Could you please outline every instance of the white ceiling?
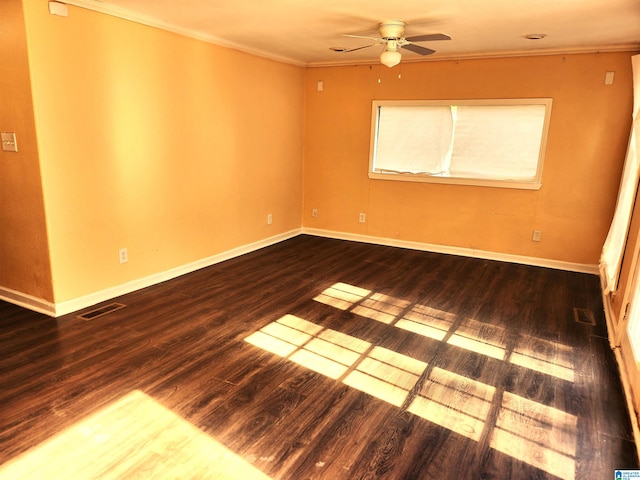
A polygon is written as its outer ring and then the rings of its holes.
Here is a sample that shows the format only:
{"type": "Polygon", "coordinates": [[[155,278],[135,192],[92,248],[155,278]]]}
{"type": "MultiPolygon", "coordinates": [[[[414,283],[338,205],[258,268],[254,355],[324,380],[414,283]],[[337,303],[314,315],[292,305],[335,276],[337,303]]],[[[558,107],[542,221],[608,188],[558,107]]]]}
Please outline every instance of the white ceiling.
{"type": "Polygon", "coordinates": [[[402,49],[403,61],[545,53],[563,53],[605,51],[640,50],[640,0],[401,0],[208,0],[67,0],[68,3],[108,13],[243,51],[300,65],[327,65],[376,61],[382,49],[379,45],[349,53],[335,53],[330,47],[353,48],[369,44],[367,40],[344,37],[344,33],[377,36],[377,25],[381,20],[398,19],[407,21],[406,36],[443,32],[453,37],[451,41],[423,42],[418,44],[438,51],[427,58],[402,49]],[[541,40],[526,40],[522,35],[543,33],[548,36],[541,40]]]}

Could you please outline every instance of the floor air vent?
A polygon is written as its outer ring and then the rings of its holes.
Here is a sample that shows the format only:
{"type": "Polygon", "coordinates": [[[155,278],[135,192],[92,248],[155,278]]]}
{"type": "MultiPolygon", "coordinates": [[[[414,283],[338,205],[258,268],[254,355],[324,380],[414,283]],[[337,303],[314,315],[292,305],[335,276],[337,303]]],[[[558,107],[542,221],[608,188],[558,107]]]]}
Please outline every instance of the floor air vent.
{"type": "Polygon", "coordinates": [[[592,310],[579,308],[573,307],[575,322],[591,325],[596,325],[595,319],[592,310]]]}
{"type": "Polygon", "coordinates": [[[126,307],[126,305],[117,303],[113,303],[93,310],[82,314],[77,316],[77,318],[87,320],[91,320],[96,318],[126,307]]]}

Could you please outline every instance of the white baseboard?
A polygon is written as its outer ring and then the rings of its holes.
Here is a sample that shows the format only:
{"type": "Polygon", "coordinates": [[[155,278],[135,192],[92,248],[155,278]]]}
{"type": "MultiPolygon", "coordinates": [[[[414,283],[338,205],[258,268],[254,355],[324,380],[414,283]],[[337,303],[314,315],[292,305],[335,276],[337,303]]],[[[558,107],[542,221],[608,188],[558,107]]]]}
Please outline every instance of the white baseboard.
{"type": "Polygon", "coordinates": [[[54,317],[65,315],[143,288],[163,282],[221,262],[292,238],[302,233],[316,236],[412,249],[416,250],[501,261],[598,275],[598,266],[574,263],[464,248],[393,239],[310,228],[303,228],[293,230],[242,246],[181,266],[83,296],[58,303],[54,303],[6,288],[0,287],[0,299],[54,317]]]}
{"type": "Polygon", "coordinates": [[[584,264],[510,254],[486,251],[468,248],[433,244],[355,234],[310,228],[303,228],[301,233],[317,236],[368,243],[405,248],[424,251],[501,261],[520,264],[598,275],[599,271],[597,265],[584,264]]]}
{"type": "Polygon", "coordinates": [[[0,286],[0,299],[27,309],[51,316],[55,316],[55,304],[51,302],[20,292],[0,286]]]}
{"type": "Polygon", "coordinates": [[[0,299],[53,317],[57,317],[71,313],[131,292],[175,278],[192,272],[286,240],[301,234],[301,229],[296,229],[245,245],[184,265],[162,272],[128,282],[80,297],[57,303],[48,302],[23,293],[0,287],[0,299]]]}
{"type": "Polygon", "coordinates": [[[55,316],[59,316],[74,312],[128,293],[172,279],[195,271],[272,245],[294,237],[301,233],[301,229],[296,229],[245,245],[184,265],[139,279],[132,281],[81,297],[55,304],[55,316]]]}

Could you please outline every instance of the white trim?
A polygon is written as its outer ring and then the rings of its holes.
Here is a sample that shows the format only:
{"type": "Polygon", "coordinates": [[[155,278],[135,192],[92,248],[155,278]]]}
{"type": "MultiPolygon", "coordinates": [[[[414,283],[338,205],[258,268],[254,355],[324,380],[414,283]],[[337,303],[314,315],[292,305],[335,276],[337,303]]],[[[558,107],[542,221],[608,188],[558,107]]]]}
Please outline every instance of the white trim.
{"type": "Polygon", "coordinates": [[[116,297],[169,280],[224,261],[267,247],[294,237],[301,233],[301,229],[295,229],[290,231],[248,244],[237,247],[230,250],[177,267],[167,271],[154,274],[81,297],[62,302],[55,305],[55,316],[65,315],[116,297]]]}
{"type": "MultiPolygon", "coordinates": [[[[459,53],[455,54],[446,54],[438,53],[425,57],[402,58],[402,64],[413,63],[466,60],[497,58],[532,57],[541,56],[564,55],[592,54],[599,53],[636,52],[640,50],[640,44],[635,44],[634,43],[619,45],[607,45],[580,47],[563,47],[547,49],[505,51],[501,52],[480,52],[463,54],[459,53]]],[[[360,60],[347,60],[325,61],[310,62],[305,65],[310,68],[337,67],[342,66],[365,65],[377,64],[380,61],[369,59],[364,59],[360,60]]]]}
{"type": "Polygon", "coordinates": [[[470,248],[441,245],[379,237],[311,228],[303,228],[301,233],[317,236],[397,247],[439,253],[507,262],[555,269],[598,275],[598,265],[585,264],[533,257],[480,250],[470,248]]]}
{"type": "Polygon", "coordinates": [[[640,457],[640,427],[638,415],[633,404],[633,397],[628,370],[622,354],[621,341],[617,339],[615,324],[620,322],[614,318],[613,309],[611,303],[611,294],[602,288],[602,297],[609,342],[610,346],[614,353],[619,369],[619,374],[623,388],[626,403],[631,423],[634,440],[638,456],[640,457]]]}
{"type": "Polygon", "coordinates": [[[284,241],[297,236],[301,233],[301,229],[296,229],[245,245],[184,265],[162,272],[128,282],[80,297],[58,303],[52,303],[23,293],[0,287],[0,299],[40,313],[55,317],[62,316],[135,291],[144,288],[190,273],[195,271],[284,241]]]}
{"type": "Polygon", "coordinates": [[[612,350],[620,347],[620,340],[617,334],[616,324],[619,322],[615,318],[611,301],[611,294],[607,292],[603,285],[605,281],[601,270],[599,274],[601,282],[601,291],[606,324],[609,343],[612,350]]]}
{"type": "Polygon", "coordinates": [[[256,56],[284,63],[302,67],[306,66],[306,63],[290,58],[274,54],[242,45],[211,35],[195,30],[186,28],[166,22],[156,18],[138,13],[128,9],[100,2],[99,0],[64,0],[65,4],[71,5],[104,14],[163,30],[183,36],[219,46],[236,50],[256,56]]]}
{"type": "Polygon", "coordinates": [[[637,454],[640,458],[640,427],[638,419],[638,414],[635,410],[632,399],[633,397],[627,369],[622,355],[621,348],[618,347],[613,349],[619,368],[619,373],[623,387],[624,394],[631,423],[634,440],[636,447],[637,454]]]}
{"type": "MultiPolygon", "coordinates": [[[[368,175],[369,179],[396,181],[433,183],[534,190],[539,190],[542,185],[542,177],[545,154],[553,102],[553,98],[495,98],[491,99],[458,99],[424,100],[417,99],[407,100],[372,100],[368,175]],[[535,175],[531,180],[502,178],[498,175],[469,177],[457,174],[448,174],[412,173],[387,171],[376,168],[378,161],[378,146],[380,131],[380,121],[383,107],[452,107],[455,106],[478,107],[507,107],[540,106],[544,107],[543,123],[540,136],[535,175]]],[[[454,121],[452,128],[448,155],[450,164],[451,148],[455,150],[456,138],[456,129],[454,121]]],[[[439,164],[438,168],[449,168],[439,164]]]]}
{"type": "Polygon", "coordinates": [[[245,245],[162,272],[128,282],[80,297],[58,303],[54,303],[6,288],[0,287],[0,299],[40,313],[55,317],[66,315],[97,304],[198,270],[284,241],[302,234],[410,249],[424,251],[500,261],[598,275],[598,265],[583,264],[479,250],[470,248],[440,245],[355,234],[312,228],[302,228],[293,230],[245,245]]]}
{"type": "Polygon", "coordinates": [[[0,286],[0,299],[27,309],[51,316],[55,316],[55,304],[46,300],[32,296],[31,295],[0,286]]]}
{"type": "Polygon", "coordinates": [[[541,181],[530,182],[526,182],[506,180],[494,180],[475,178],[453,177],[442,177],[416,174],[368,172],[368,178],[376,180],[413,182],[432,183],[456,185],[476,186],[502,188],[532,190],[540,190],[542,186],[541,181]]]}

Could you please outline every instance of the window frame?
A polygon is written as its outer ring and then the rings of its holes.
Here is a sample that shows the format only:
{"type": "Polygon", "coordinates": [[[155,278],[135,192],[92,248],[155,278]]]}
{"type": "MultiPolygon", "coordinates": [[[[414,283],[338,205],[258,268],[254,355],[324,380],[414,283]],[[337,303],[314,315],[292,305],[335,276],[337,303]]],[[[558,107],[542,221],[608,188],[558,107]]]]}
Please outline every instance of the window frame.
{"type": "Polygon", "coordinates": [[[368,175],[369,179],[450,184],[535,190],[540,190],[542,184],[542,175],[552,108],[552,98],[517,98],[515,99],[477,99],[455,100],[372,100],[370,145],[368,175]],[[488,178],[405,173],[375,171],[374,169],[378,132],[379,108],[386,106],[502,106],[525,105],[544,105],[545,113],[535,178],[529,181],[503,179],[497,178],[488,178]]]}

